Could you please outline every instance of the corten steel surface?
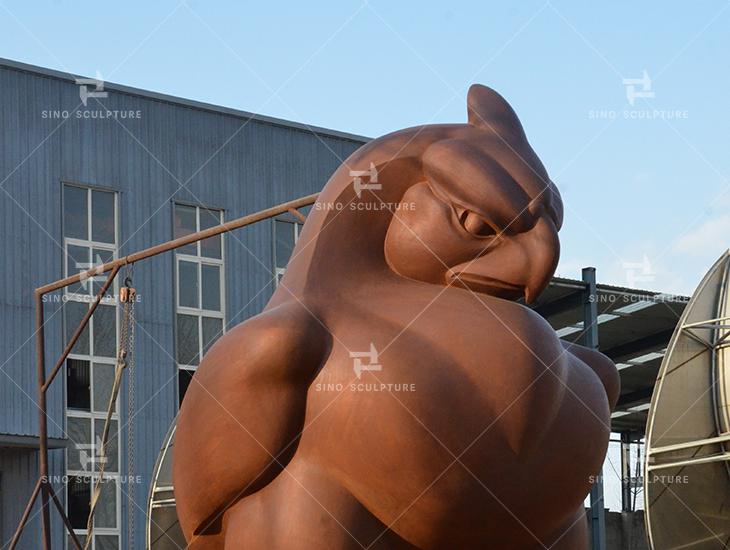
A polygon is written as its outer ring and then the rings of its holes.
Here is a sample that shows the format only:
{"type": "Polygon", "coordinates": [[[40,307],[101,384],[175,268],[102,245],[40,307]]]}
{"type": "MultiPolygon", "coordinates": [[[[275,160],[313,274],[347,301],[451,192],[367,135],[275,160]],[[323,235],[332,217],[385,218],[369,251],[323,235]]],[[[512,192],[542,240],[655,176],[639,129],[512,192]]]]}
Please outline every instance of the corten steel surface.
{"type": "Polygon", "coordinates": [[[191,549],[380,549],[587,548],[584,501],[602,465],[609,437],[609,416],[618,394],[618,376],[613,363],[599,352],[561,342],[546,321],[513,299],[535,299],[547,286],[558,262],[562,201],[530,145],[515,114],[503,98],[489,88],[474,85],[468,93],[468,124],[426,126],[400,131],[370,142],[350,157],[331,178],[311,211],[281,282],[264,312],[229,331],[210,349],[194,376],[178,416],[173,465],[175,495],[181,524],[191,549]]]}
{"type": "Polygon", "coordinates": [[[306,219],[297,209],[310,205],[315,201],[318,193],[292,201],[195,233],[132,254],[79,274],[56,281],[35,290],[36,318],[37,368],[39,423],[39,454],[40,478],[31,496],[26,509],[16,530],[8,550],[14,550],[30,517],[30,512],[37,499],[41,496],[42,508],[43,548],[47,550],[51,549],[50,501],[53,500],[75,547],[80,550],[82,546],[73,532],[69,521],[49,481],[47,413],[46,393],[76,342],[102,299],[106,294],[121,267],[180,247],[213,236],[227,232],[287,212],[301,218],[306,219]],[[44,295],[79,281],[86,279],[111,271],[100,291],[48,377],[46,377],[45,360],[45,344],[44,295]]]}

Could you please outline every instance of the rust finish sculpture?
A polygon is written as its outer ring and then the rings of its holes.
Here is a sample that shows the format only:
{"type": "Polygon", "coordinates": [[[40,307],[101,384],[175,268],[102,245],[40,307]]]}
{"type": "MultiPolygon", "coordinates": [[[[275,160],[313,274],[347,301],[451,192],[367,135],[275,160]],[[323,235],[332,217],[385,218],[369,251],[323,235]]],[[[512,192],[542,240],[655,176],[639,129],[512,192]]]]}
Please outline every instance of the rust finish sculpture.
{"type": "Polygon", "coordinates": [[[406,129],[372,141],[353,154],[329,180],[307,220],[283,278],[264,312],[233,328],[212,347],[195,374],[179,414],[174,451],[174,484],[179,518],[191,549],[262,550],[355,549],[582,549],[588,544],[583,502],[601,468],[608,443],[610,413],[618,396],[618,376],[613,362],[598,352],[561,342],[546,321],[514,299],[534,300],[547,286],[558,263],[562,198],[529,144],[515,112],[497,92],[477,84],[468,93],[468,123],[406,129]]]}

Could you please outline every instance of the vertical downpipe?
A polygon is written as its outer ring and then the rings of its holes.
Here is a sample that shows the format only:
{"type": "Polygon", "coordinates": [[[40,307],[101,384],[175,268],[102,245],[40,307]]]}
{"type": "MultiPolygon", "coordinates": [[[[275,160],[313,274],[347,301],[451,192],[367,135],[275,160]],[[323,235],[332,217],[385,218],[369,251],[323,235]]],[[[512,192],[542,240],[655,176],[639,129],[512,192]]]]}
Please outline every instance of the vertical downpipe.
{"type": "MultiPolygon", "coordinates": [[[[582,298],[583,306],[584,338],[584,346],[597,351],[599,347],[598,339],[597,310],[596,271],[592,266],[582,269],[582,279],[587,285],[583,292],[582,298]]],[[[591,550],[606,550],[605,509],[604,496],[603,477],[601,469],[598,479],[591,489],[590,498],[591,550]]]]}

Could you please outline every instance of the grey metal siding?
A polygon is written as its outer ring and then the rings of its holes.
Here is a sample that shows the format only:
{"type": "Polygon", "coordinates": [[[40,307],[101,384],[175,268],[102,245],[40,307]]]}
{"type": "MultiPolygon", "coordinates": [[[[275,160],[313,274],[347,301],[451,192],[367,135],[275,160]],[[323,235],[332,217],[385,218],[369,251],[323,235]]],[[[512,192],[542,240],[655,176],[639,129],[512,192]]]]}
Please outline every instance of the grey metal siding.
{"type": "MultiPolygon", "coordinates": [[[[8,544],[18,527],[20,520],[32,493],[39,475],[37,453],[25,450],[12,450],[2,449],[0,453],[0,472],[2,476],[2,493],[4,500],[0,521],[2,525],[2,545],[8,544]]],[[[29,549],[42,548],[42,528],[40,510],[40,497],[32,509],[29,521],[23,532],[18,548],[29,549]]],[[[59,450],[52,450],[50,454],[49,466],[51,479],[63,478],[63,452],[59,450]]],[[[60,534],[62,527],[60,517],[52,512],[52,529],[54,533],[60,534]]],[[[59,490],[60,483],[54,483],[59,499],[64,499],[64,493],[59,490]]],[[[63,548],[58,545],[56,541],[56,548],[63,548]]],[[[55,539],[61,541],[60,536],[55,539]]]]}

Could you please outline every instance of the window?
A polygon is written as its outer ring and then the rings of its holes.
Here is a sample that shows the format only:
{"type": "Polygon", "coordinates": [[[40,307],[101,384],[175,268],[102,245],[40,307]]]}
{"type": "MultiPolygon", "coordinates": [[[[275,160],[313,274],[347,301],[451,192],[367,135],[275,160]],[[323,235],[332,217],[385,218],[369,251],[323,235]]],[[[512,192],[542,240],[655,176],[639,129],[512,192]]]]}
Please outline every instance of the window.
{"type": "MultiPolygon", "coordinates": [[[[175,257],[176,289],[176,358],[178,365],[179,402],[181,403],[195,370],[203,356],[225,330],[224,267],[224,254],[222,237],[218,235],[177,249],[175,257]]],[[[223,222],[221,210],[217,210],[179,204],[174,204],[174,238],[178,238],[219,225],[223,222]]]]}
{"type": "Polygon", "coordinates": [[[275,285],[278,285],[284,273],[300,233],[303,223],[284,219],[274,219],[274,263],[275,285]]]}
{"type": "MultiPolygon", "coordinates": [[[[113,296],[103,300],[71,351],[66,362],[66,432],[70,440],[66,452],[66,466],[69,482],[67,489],[67,510],[72,526],[80,540],[86,540],[86,525],[94,483],[101,464],[101,439],[113,386],[117,345],[117,311],[113,296]]],[[[63,227],[65,255],[64,262],[64,276],[70,276],[115,259],[117,245],[117,198],[116,193],[63,184],[63,227]]],[[[119,438],[119,413],[116,409],[113,414],[107,448],[107,461],[94,521],[94,537],[91,548],[97,550],[118,549],[120,541],[119,438]]],[[[64,309],[65,341],[69,341],[107,278],[107,274],[79,282],[66,288],[64,309]]]]}

